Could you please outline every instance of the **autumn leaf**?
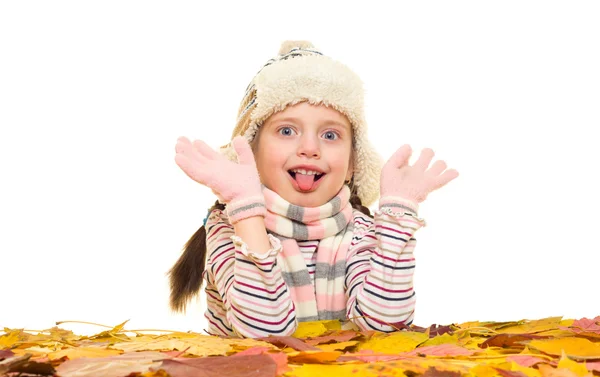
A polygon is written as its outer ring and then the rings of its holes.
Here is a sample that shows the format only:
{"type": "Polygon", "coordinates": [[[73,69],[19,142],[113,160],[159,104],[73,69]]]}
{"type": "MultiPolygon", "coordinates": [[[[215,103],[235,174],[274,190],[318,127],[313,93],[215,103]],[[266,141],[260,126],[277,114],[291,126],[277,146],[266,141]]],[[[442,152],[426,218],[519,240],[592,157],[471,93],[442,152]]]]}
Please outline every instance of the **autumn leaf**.
{"type": "Polygon", "coordinates": [[[57,373],[62,377],[121,377],[133,373],[143,373],[150,370],[153,367],[157,367],[161,365],[161,360],[166,359],[168,356],[158,352],[133,352],[123,354],[118,356],[95,358],[82,358],[66,361],[56,368],[57,373]]]}
{"type": "Polygon", "coordinates": [[[403,331],[389,334],[376,334],[367,341],[361,344],[358,348],[360,350],[370,350],[381,353],[394,354],[413,350],[420,344],[429,339],[429,335],[417,332],[409,332],[403,331]]]}
{"type": "Polygon", "coordinates": [[[344,350],[350,347],[353,347],[359,343],[358,341],[348,341],[346,342],[338,342],[326,344],[321,344],[317,346],[320,349],[324,351],[329,351],[344,350]]]}
{"type": "Polygon", "coordinates": [[[534,339],[542,339],[549,338],[546,336],[539,336],[531,334],[500,334],[491,337],[479,345],[480,348],[495,347],[524,347],[522,342],[534,339]]]}
{"type": "Polygon", "coordinates": [[[311,345],[317,345],[329,343],[334,342],[346,342],[352,340],[356,338],[362,338],[363,335],[352,330],[344,330],[328,334],[330,335],[321,336],[304,340],[305,343],[311,345]]]}
{"type": "Polygon", "coordinates": [[[12,351],[8,350],[0,350],[0,361],[6,358],[11,357],[15,354],[12,351]]]}
{"type": "Polygon", "coordinates": [[[86,347],[77,347],[75,348],[69,348],[54,352],[48,353],[47,357],[51,360],[58,359],[66,356],[71,360],[84,357],[89,358],[96,358],[101,357],[114,356],[118,355],[123,352],[119,350],[113,350],[104,348],[86,347]]]}
{"type": "Polygon", "coordinates": [[[539,363],[552,363],[549,360],[539,357],[527,355],[510,355],[506,357],[507,362],[508,361],[514,362],[522,366],[527,367],[531,367],[539,363]]]}
{"type": "Polygon", "coordinates": [[[297,329],[292,336],[298,338],[316,337],[324,334],[328,332],[329,330],[322,321],[317,321],[313,322],[299,322],[297,329]]]}
{"type": "Polygon", "coordinates": [[[402,356],[422,356],[420,355],[429,356],[445,357],[452,356],[468,356],[473,355],[475,351],[466,349],[455,344],[442,344],[440,345],[435,345],[431,346],[419,347],[412,351],[402,354],[402,356]]]}
{"type": "Polygon", "coordinates": [[[321,364],[335,362],[342,353],[343,352],[335,351],[322,351],[307,351],[288,353],[288,362],[294,362],[299,364],[312,363],[321,364]]]}
{"type": "Polygon", "coordinates": [[[449,335],[451,334],[449,333],[445,333],[442,335],[440,335],[432,337],[423,343],[421,346],[432,346],[444,344],[457,344],[459,340],[459,338],[458,334],[449,335]]]}
{"type": "Polygon", "coordinates": [[[533,340],[528,343],[529,347],[550,355],[561,356],[564,351],[569,357],[580,360],[591,359],[600,359],[600,345],[592,342],[584,338],[571,337],[569,338],[564,338],[544,340],[533,340]]]}
{"type": "Polygon", "coordinates": [[[583,364],[581,364],[568,358],[563,350],[560,361],[558,362],[557,369],[567,369],[579,376],[585,376],[588,372],[587,367],[583,364]]]}
{"type": "Polygon", "coordinates": [[[498,333],[523,334],[524,333],[531,334],[551,330],[558,329],[561,324],[562,317],[549,317],[544,319],[536,320],[523,320],[521,324],[503,327],[497,330],[498,333]]]}
{"type": "Polygon", "coordinates": [[[159,337],[145,336],[137,337],[130,341],[125,341],[112,345],[111,348],[129,352],[145,350],[164,351],[176,350],[185,352],[196,356],[212,356],[225,355],[234,350],[234,347],[245,349],[255,346],[259,346],[272,347],[268,343],[252,339],[225,339],[217,337],[198,334],[191,335],[187,334],[182,336],[167,335],[159,337]]]}
{"type": "Polygon", "coordinates": [[[269,336],[271,337],[259,338],[259,339],[277,346],[286,346],[299,351],[315,350],[319,350],[318,348],[308,344],[301,340],[290,336],[269,336]]]}
{"type": "MultiPolygon", "coordinates": [[[[259,355],[248,355],[236,357],[184,358],[186,359],[172,359],[164,360],[159,368],[167,372],[170,377],[187,377],[191,376],[206,377],[244,377],[248,376],[267,377],[276,377],[277,366],[273,360],[267,355],[261,354],[259,355]]],[[[157,370],[157,366],[152,369],[157,370]]]]}
{"type": "Polygon", "coordinates": [[[506,322],[469,322],[459,325],[421,327],[413,325],[404,326],[405,330],[387,334],[374,331],[342,330],[339,321],[303,322],[293,336],[244,339],[160,330],[161,335],[143,334],[151,330],[125,330],[126,321],[90,337],[79,336],[57,327],[42,331],[7,329],[0,337],[0,370],[22,368],[22,374],[50,375],[52,368],[62,377],[121,376],[136,377],[221,376],[257,375],[284,376],[454,376],[486,377],[509,376],[591,376],[593,372],[600,375],[600,338],[595,330],[599,318],[572,320],[560,317],[506,322]]]}

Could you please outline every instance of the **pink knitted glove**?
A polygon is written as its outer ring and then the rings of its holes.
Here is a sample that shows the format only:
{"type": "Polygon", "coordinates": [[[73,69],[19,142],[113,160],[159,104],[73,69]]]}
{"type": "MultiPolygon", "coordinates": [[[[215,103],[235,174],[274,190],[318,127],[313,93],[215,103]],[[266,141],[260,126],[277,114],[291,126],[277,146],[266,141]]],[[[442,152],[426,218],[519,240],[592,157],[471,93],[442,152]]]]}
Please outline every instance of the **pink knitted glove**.
{"type": "Polygon", "coordinates": [[[429,148],[423,149],[419,158],[411,167],[408,163],[412,152],[410,145],[406,144],[399,148],[392,156],[383,167],[381,175],[381,194],[380,205],[395,201],[399,198],[413,202],[415,207],[426,199],[429,193],[442,187],[452,180],[458,177],[459,173],[454,169],[445,170],[447,166],[444,161],[438,160],[427,170],[435,152],[429,148]]]}
{"type": "Polygon", "coordinates": [[[220,201],[227,204],[226,210],[230,221],[233,224],[243,219],[254,216],[265,216],[266,210],[261,184],[253,153],[245,138],[238,136],[231,141],[238,156],[239,163],[232,162],[224,156],[210,148],[207,144],[200,140],[196,140],[192,143],[186,137],[181,137],[177,140],[175,162],[190,178],[199,183],[210,188],[220,201]]]}

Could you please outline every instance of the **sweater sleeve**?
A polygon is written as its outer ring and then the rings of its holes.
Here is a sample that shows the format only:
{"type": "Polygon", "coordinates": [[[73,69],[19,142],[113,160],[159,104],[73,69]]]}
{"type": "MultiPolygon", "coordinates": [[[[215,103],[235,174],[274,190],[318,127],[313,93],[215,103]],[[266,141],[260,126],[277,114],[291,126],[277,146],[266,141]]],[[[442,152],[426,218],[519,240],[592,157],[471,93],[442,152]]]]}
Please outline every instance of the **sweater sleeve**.
{"type": "Polygon", "coordinates": [[[209,326],[208,333],[215,335],[238,336],[252,338],[274,335],[291,335],[297,327],[294,305],[277,262],[277,255],[282,249],[280,241],[269,234],[271,249],[263,255],[258,255],[249,250],[244,241],[235,235],[233,227],[229,224],[226,214],[219,210],[214,210],[209,216],[206,226],[207,231],[206,244],[208,257],[204,274],[206,282],[207,308],[205,315],[209,326]]]}
{"type": "Polygon", "coordinates": [[[416,298],[413,288],[413,277],[415,266],[414,250],[416,245],[415,232],[426,224],[424,220],[417,217],[417,205],[398,199],[381,204],[373,219],[355,210],[354,223],[355,231],[348,255],[346,272],[347,312],[348,318],[363,330],[374,330],[388,332],[395,331],[399,324],[409,325],[413,322],[416,298]]]}

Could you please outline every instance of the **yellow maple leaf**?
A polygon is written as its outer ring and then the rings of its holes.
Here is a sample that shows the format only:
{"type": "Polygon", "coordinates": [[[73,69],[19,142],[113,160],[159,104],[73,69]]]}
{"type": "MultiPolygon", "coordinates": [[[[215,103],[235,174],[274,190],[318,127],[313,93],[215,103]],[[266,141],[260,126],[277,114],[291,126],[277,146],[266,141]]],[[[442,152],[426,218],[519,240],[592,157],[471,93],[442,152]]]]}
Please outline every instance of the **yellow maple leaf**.
{"type": "Polygon", "coordinates": [[[511,333],[515,334],[524,333],[535,333],[552,330],[558,329],[561,323],[562,316],[558,317],[550,317],[538,320],[525,320],[524,323],[517,325],[504,327],[497,330],[498,333],[511,333]]]}
{"type": "Polygon", "coordinates": [[[377,352],[389,354],[395,354],[414,350],[419,345],[429,339],[427,334],[416,332],[401,331],[389,334],[376,334],[369,340],[359,345],[358,350],[371,350],[377,352]]]}
{"type": "Polygon", "coordinates": [[[496,377],[501,376],[499,372],[493,367],[489,365],[484,364],[480,364],[470,369],[468,374],[466,375],[469,377],[496,377]]]}
{"type": "Polygon", "coordinates": [[[560,356],[564,353],[570,357],[578,360],[587,359],[600,359],[600,344],[596,344],[585,338],[570,337],[564,338],[542,340],[533,340],[528,343],[529,347],[550,355],[560,356]]]}
{"type": "Polygon", "coordinates": [[[298,323],[298,327],[292,336],[298,338],[316,337],[324,334],[329,331],[323,322],[319,321],[314,321],[312,322],[302,322],[298,323]]]}
{"type": "Polygon", "coordinates": [[[427,340],[419,346],[429,346],[445,344],[458,344],[458,334],[455,334],[451,335],[447,333],[444,333],[446,334],[436,336],[427,340]]]}
{"type": "Polygon", "coordinates": [[[89,358],[95,358],[112,356],[119,355],[123,352],[118,350],[94,347],[77,347],[75,348],[69,348],[61,350],[54,352],[48,353],[47,357],[51,360],[59,359],[66,356],[71,360],[84,357],[89,358]]]}
{"type": "Polygon", "coordinates": [[[269,343],[252,339],[230,339],[198,334],[191,336],[185,336],[182,334],[176,337],[165,336],[155,337],[145,335],[137,337],[130,341],[117,343],[109,347],[127,352],[140,351],[158,351],[165,350],[170,351],[174,350],[181,351],[198,356],[208,356],[225,355],[234,350],[234,346],[238,350],[258,346],[267,347],[274,350],[276,347],[269,343]]]}
{"type": "Polygon", "coordinates": [[[572,360],[563,352],[559,361],[557,368],[563,368],[568,369],[574,373],[578,376],[584,376],[589,373],[585,365],[572,360]]]}
{"type": "Polygon", "coordinates": [[[17,330],[15,330],[5,329],[6,334],[0,336],[0,349],[5,348],[11,348],[17,343],[21,341],[21,331],[17,330]]]}

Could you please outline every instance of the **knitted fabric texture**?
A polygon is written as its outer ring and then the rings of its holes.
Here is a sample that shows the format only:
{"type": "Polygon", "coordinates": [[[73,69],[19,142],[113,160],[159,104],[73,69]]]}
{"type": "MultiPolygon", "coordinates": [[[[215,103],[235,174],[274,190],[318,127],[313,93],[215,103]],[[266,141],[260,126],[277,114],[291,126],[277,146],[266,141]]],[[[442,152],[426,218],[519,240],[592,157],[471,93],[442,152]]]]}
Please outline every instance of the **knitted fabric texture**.
{"type": "MultiPolygon", "coordinates": [[[[315,105],[320,104],[333,108],[346,116],[353,126],[354,170],[354,184],[357,188],[357,193],[363,205],[370,206],[379,196],[379,182],[382,160],[369,141],[367,135],[367,125],[364,112],[364,92],[362,82],[358,76],[346,66],[324,55],[309,42],[303,41],[287,41],[282,44],[279,54],[267,62],[258,72],[247,88],[238,112],[237,124],[232,134],[232,139],[238,135],[244,136],[249,142],[253,140],[259,128],[269,116],[299,102],[307,102],[315,105]]],[[[220,148],[220,152],[235,162],[236,156],[230,143],[220,148]]]]}
{"type": "Polygon", "coordinates": [[[349,202],[350,190],[345,184],[338,194],[322,206],[311,208],[296,206],[286,201],[273,191],[265,187],[263,189],[267,211],[265,222],[266,228],[281,240],[282,252],[276,257],[284,279],[296,308],[297,321],[309,321],[346,318],[346,296],[344,285],[347,252],[351,242],[353,232],[352,217],[352,208],[349,202]],[[304,259],[297,242],[303,240],[320,240],[317,250],[316,268],[313,285],[304,259]]]}

